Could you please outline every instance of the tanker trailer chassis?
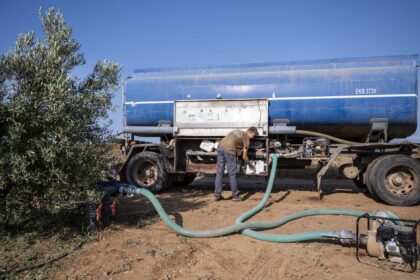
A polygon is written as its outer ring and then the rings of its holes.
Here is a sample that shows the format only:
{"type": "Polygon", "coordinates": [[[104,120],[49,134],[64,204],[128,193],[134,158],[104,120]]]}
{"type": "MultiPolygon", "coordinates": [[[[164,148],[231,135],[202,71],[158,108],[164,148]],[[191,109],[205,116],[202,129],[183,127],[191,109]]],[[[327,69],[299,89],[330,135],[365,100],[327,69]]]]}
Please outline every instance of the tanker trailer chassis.
{"type": "Polygon", "coordinates": [[[268,112],[269,108],[269,99],[243,99],[239,100],[216,100],[174,101],[174,121],[161,121],[158,127],[146,129],[131,127],[125,128],[126,133],[131,133],[131,139],[127,138],[124,148],[126,160],[120,171],[121,181],[147,188],[155,192],[160,191],[172,185],[186,185],[192,182],[197,174],[215,174],[218,141],[233,129],[245,129],[253,125],[259,130],[259,136],[250,143],[249,156],[257,167],[256,173],[251,170],[238,158],[238,174],[248,176],[267,176],[270,164],[270,154],[274,153],[283,155],[278,168],[315,168],[314,185],[321,199],[324,193],[322,186],[322,177],[333,167],[337,168],[342,177],[353,180],[357,186],[364,188],[373,197],[393,205],[413,205],[420,202],[420,180],[419,145],[407,142],[394,144],[385,142],[387,138],[387,121],[383,119],[374,119],[371,123],[371,128],[367,133],[363,143],[341,139],[318,132],[300,130],[296,127],[288,125],[288,120],[273,120],[273,125],[269,126],[268,112]],[[153,135],[160,136],[160,143],[141,143],[135,140],[135,135],[153,135]],[[367,142],[375,140],[379,142],[367,142]]]}

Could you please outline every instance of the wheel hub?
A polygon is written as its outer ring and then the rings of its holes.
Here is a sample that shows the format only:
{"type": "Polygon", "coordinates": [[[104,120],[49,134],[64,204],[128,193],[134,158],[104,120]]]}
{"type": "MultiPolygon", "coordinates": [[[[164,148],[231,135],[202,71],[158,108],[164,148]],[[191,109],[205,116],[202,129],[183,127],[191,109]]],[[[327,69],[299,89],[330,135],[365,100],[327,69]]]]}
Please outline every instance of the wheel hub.
{"type": "Polygon", "coordinates": [[[393,169],[388,172],[386,179],[386,184],[387,186],[393,193],[401,195],[406,195],[410,193],[413,188],[414,184],[414,177],[412,171],[408,169],[399,168],[397,169],[393,169]]]}
{"type": "Polygon", "coordinates": [[[137,169],[137,177],[141,184],[145,186],[149,186],[154,184],[156,181],[158,173],[157,166],[156,167],[153,163],[146,161],[142,161],[139,165],[137,169]]]}
{"type": "Polygon", "coordinates": [[[393,181],[394,185],[401,186],[403,182],[403,180],[401,176],[395,176],[393,179],[393,181]]]}

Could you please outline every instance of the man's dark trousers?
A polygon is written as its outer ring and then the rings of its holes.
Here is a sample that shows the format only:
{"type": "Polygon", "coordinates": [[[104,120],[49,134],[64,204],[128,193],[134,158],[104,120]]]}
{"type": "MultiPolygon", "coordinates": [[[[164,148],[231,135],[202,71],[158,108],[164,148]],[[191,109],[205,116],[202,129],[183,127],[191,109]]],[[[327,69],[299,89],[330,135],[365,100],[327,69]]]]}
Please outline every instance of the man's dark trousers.
{"type": "Polygon", "coordinates": [[[228,173],[230,182],[230,187],[232,191],[232,197],[238,197],[238,190],[236,176],[236,170],[237,168],[236,163],[237,155],[232,151],[226,151],[221,148],[219,148],[217,156],[217,169],[215,183],[215,196],[217,197],[221,196],[222,188],[222,180],[225,168],[226,165],[228,173]]]}

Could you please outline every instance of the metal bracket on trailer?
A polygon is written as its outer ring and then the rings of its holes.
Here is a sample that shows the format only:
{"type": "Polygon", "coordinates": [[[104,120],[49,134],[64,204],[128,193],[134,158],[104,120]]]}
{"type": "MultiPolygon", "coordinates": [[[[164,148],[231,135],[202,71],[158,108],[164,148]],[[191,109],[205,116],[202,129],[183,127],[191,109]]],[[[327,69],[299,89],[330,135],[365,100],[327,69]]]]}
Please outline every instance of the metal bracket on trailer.
{"type": "Polygon", "coordinates": [[[317,188],[319,199],[322,199],[323,195],[323,192],[321,188],[321,184],[322,178],[327,172],[332,164],[336,159],[338,156],[346,146],[339,146],[329,158],[327,162],[323,161],[319,164],[316,170],[316,175],[315,184],[317,188]]]}
{"type": "Polygon", "coordinates": [[[388,140],[388,126],[389,122],[387,118],[372,118],[370,121],[370,128],[366,141],[366,143],[373,142],[379,142],[382,140],[386,143],[388,140]]]}

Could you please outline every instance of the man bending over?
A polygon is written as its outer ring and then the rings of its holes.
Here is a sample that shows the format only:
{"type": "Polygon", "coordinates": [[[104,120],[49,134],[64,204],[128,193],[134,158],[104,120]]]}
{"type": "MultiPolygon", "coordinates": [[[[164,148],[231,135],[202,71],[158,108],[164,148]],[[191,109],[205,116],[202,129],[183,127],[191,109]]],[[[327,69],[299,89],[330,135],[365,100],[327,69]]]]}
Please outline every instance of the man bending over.
{"type": "Polygon", "coordinates": [[[217,169],[215,183],[215,200],[218,201],[224,198],[221,196],[222,188],[222,179],[226,165],[229,177],[230,185],[232,192],[232,201],[242,201],[238,194],[237,179],[236,180],[237,166],[237,157],[242,155],[243,160],[253,168],[255,168],[249,160],[247,152],[249,148],[250,140],[259,134],[256,127],[249,127],[246,131],[238,130],[234,130],[232,131],[220,141],[217,157],[217,169]]]}

